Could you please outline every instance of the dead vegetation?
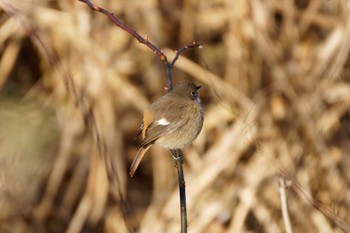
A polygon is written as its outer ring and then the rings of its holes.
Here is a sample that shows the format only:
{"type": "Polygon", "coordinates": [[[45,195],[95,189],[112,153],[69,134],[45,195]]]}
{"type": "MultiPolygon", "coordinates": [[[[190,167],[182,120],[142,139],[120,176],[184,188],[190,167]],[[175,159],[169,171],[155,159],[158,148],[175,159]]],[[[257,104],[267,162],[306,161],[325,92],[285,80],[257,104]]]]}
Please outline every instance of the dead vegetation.
{"type": "MultiPolygon", "coordinates": [[[[199,137],[192,146],[184,150],[188,213],[188,233],[209,232],[285,232],[278,182],[281,175],[285,178],[289,218],[293,232],[349,232],[350,186],[349,128],[350,90],[349,54],[350,38],[350,5],[347,0],[307,1],[263,1],[255,0],[221,1],[126,1],[115,1],[93,1],[115,14],[121,20],[164,50],[170,60],[174,54],[174,50],[194,40],[203,43],[203,49],[188,50],[179,58],[174,70],[174,82],[184,79],[190,79],[204,87],[200,94],[206,109],[205,125],[199,137]]],[[[134,137],[141,121],[142,112],[147,105],[165,92],[166,70],[159,58],[124,31],[116,27],[103,15],[92,11],[83,3],[76,1],[16,1],[0,0],[0,43],[1,47],[0,76],[1,99],[0,110],[0,232],[7,232],[142,232],[163,233],[179,232],[180,222],[176,171],[169,153],[159,147],[153,147],[143,161],[134,178],[129,179],[127,170],[139,146],[134,137]]]]}

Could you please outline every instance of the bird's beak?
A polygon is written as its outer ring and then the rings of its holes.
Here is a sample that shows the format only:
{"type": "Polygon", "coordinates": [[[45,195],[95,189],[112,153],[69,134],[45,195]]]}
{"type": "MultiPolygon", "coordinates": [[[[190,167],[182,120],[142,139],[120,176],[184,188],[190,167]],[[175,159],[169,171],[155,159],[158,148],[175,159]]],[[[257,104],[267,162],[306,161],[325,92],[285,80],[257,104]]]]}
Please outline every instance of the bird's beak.
{"type": "Polygon", "coordinates": [[[200,86],[196,86],[196,91],[200,89],[202,87],[200,86]]]}

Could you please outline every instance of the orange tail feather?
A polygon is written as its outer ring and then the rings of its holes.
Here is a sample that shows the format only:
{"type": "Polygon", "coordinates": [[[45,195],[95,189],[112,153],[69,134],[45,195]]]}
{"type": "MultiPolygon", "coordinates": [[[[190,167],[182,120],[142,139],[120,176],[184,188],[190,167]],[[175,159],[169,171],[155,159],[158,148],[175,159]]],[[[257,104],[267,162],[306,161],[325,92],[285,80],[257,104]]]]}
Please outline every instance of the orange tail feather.
{"type": "Polygon", "coordinates": [[[147,150],[152,146],[152,145],[153,144],[141,147],[140,148],[134,159],[129,171],[129,175],[132,177],[134,176],[134,174],[138,167],[147,150]]]}

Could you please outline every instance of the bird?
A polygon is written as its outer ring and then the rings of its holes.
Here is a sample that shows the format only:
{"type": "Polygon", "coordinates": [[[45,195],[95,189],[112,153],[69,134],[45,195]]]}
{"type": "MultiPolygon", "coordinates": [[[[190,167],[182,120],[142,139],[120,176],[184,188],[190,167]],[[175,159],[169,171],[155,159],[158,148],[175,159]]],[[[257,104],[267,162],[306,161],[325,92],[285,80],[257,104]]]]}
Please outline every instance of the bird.
{"type": "Polygon", "coordinates": [[[155,144],[161,145],[167,149],[172,150],[182,149],[191,144],[197,137],[201,131],[204,120],[204,108],[199,97],[198,91],[201,87],[194,84],[193,82],[187,80],[181,82],[174,86],[172,90],[155,101],[147,108],[144,110],[143,117],[143,122],[140,127],[137,136],[141,135],[142,142],[130,168],[129,175],[133,177],[142,159],[147,151],[155,144]]]}

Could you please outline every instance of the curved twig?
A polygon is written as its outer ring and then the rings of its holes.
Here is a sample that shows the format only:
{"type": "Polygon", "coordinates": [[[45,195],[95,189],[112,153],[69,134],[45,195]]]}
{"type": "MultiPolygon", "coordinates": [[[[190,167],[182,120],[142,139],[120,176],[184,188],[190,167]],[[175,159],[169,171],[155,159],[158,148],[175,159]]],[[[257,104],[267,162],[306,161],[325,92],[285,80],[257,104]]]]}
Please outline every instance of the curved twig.
{"type": "Polygon", "coordinates": [[[184,46],[177,51],[176,50],[176,55],[172,61],[170,63],[167,58],[167,56],[163,53],[164,52],[151,42],[149,40],[147,36],[143,37],[134,30],[127,25],[123,23],[115,17],[113,13],[101,7],[97,6],[94,4],[89,0],[77,0],[85,3],[93,10],[99,12],[107,16],[114,24],[127,32],[131,35],[136,39],[138,40],[138,42],[143,44],[150,48],[160,59],[162,61],[166,64],[167,70],[167,80],[168,78],[167,89],[169,91],[171,91],[173,86],[172,83],[172,69],[177,60],[182,52],[189,48],[200,48],[203,46],[202,45],[195,42],[192,43],[184,46]]]}

